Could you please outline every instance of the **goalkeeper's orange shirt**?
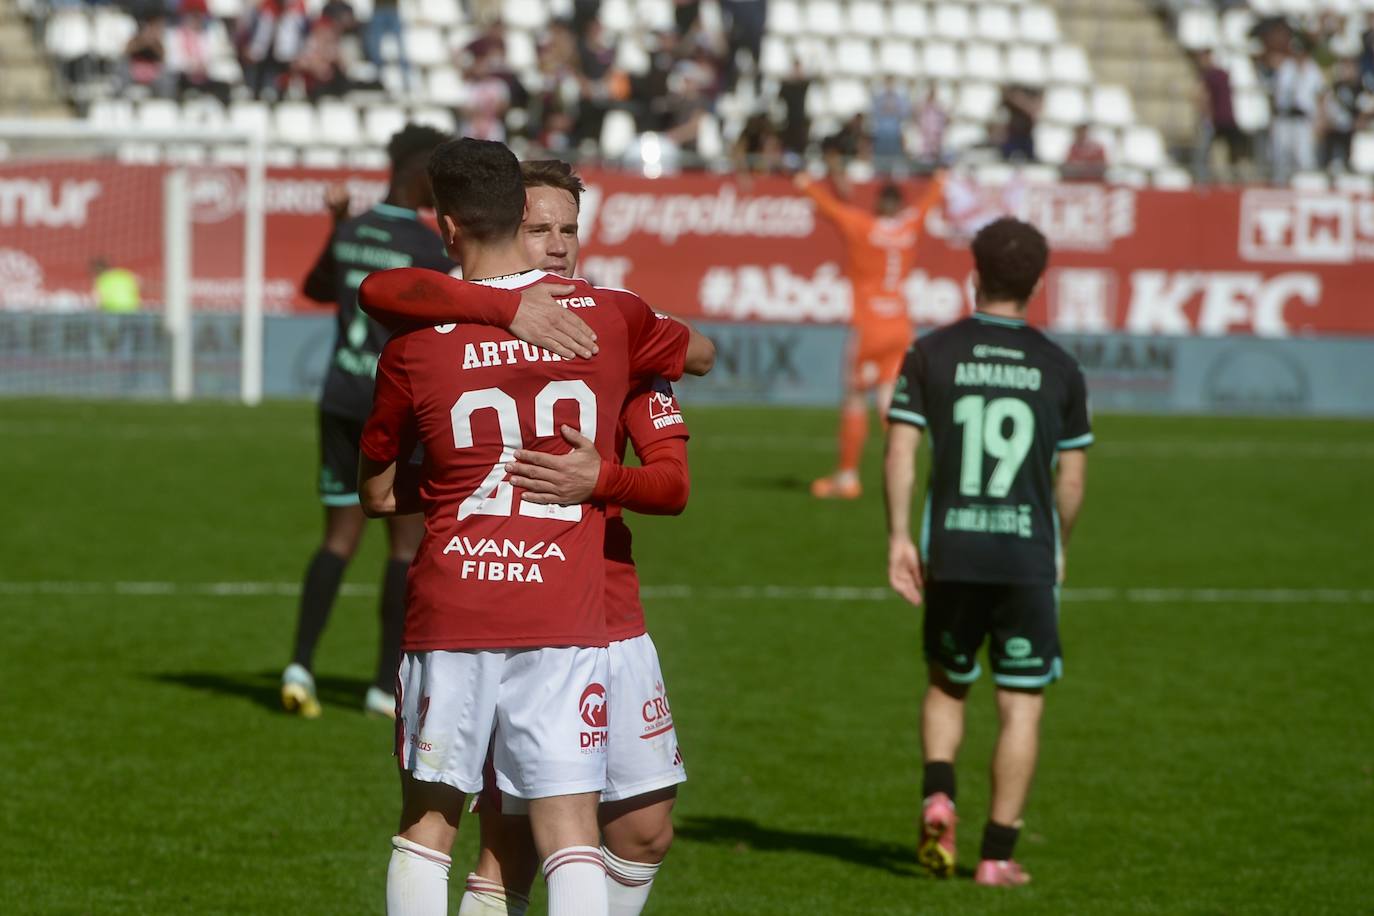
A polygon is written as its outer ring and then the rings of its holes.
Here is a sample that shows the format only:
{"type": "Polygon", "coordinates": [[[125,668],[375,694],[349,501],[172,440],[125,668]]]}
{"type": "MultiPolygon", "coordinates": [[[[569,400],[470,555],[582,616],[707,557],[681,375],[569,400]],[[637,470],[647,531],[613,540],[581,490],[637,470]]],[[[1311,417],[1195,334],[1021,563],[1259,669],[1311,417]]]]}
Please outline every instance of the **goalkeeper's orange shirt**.
{"type": "Polygon", "coordinates": [[[846,272],[853,289],[853,326],[861,333],[891,333],[909,339],[911,324],[902,284],[913,266],[919,237],[926,215],[941,197],[942,181],[934,180],[915,208],[909,208],[891,217],[882,217],[870,211],[841,201],[818,182],[806,184],[804,191],[814,202],[819,212],[836,225],[844,239],[846,250],[846,272]]]}

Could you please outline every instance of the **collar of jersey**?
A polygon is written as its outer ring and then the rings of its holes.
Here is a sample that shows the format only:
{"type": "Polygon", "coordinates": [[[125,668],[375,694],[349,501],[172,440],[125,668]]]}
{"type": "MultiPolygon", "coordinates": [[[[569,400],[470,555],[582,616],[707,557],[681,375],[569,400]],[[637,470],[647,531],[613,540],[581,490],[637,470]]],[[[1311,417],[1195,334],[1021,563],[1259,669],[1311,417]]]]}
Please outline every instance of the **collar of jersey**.
{"type": "Polygon", "coordinates": [[[1020,328],[1026,326],[1027,323],[1025,319],[1011,318],[1003,316],[986,313],[978,311],[974,311],[971,316],[980,321],[1001,326],[1020,328]]]}
{"type": "Polygon", "coordinates": [[[525,272],[486,279],[471,281],[481,285],[509,290],[522,288],[534,284],[549,274],[545,271],[538,269],[534,269],[525,272]]]}
{"type": "Polygon", "coordinates": [[[378,203],[373,206],[373,211],[385,216],[415,220],[418,219],[418,213],[414,210],[384,203],[378,203]]]}

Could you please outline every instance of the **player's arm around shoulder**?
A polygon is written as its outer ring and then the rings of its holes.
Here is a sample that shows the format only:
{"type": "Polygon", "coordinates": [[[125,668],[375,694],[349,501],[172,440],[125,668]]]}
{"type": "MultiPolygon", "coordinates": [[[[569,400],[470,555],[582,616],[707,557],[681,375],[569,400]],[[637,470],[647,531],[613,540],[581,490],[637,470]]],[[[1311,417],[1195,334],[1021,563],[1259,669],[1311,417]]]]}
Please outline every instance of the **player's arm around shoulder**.
{"type": "Polygon", "coordinates": [[[408,458],[413,453],[417,435],[413,394],[405,364],[405,352],[412,339],[412,334],[401,334],[392,338],[384,347],[378,363],[373,405],[360,440],[358,493],[363,512],[371,518],[410,514],[421,511],[418,482],[418,467],[410,464],[408,458]]]}

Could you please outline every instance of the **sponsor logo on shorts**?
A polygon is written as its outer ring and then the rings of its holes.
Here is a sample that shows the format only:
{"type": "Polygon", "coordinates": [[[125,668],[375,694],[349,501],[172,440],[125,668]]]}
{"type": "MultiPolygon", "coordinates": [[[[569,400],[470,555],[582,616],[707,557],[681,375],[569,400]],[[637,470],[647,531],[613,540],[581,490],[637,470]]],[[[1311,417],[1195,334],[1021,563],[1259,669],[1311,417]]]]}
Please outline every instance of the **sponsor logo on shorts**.
{"type": "Polygon", "coordinates": [[[639,737],[645,741],[673,730],[674,724],[663,681],[657,681],[654,686],[654,695],[641,704],[641,716],[645,724],[639,737]]]}
{"type": "Polygon", "coordinates": [[[582,693],[579,703],[579,713],[582,720],[592,730],[583,730],[580,734],[580,745],[584,753],[604,751],[608,735],[607,726],[608,722],[606,696],[606,691],[603,685],[593,682],[582,693]]]}
{"type": "Polygon", "coordinates": [[[1032,648],[1031,644],[1029,640],[1021,637],[1014,637],[1006,641],[1005,648],[1005,652],[1009,657],[1017,659],[1025,658],[1030,655],[1032,648]]]}

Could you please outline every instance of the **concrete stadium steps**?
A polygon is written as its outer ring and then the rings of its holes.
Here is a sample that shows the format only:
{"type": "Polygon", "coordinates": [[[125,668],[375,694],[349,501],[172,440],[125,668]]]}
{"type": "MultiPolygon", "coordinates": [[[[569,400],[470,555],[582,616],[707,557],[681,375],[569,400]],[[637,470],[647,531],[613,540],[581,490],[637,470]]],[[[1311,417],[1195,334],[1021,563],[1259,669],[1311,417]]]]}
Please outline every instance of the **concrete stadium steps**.
{"type": "Polygon", "coordinates": [[[60,95],[51,65],[29,25],[18,9],[14,0],[0,0],[0,80],[0,117],[69,118],[73,113],[60,95]]]}
{"type": "Polygon", "coordinates": [[[1113,83],[1129,87],[1140,123],[1158,128],[1171,148],[1189,147],[1193,141],[1197,118],[1195,99],[1199,84],[1193,64],[1166,25],[1144,0],[1051,0],[1066,38],[1079,44],[1088,52],[1096,79],[1101,83],[1113,83]]]}

